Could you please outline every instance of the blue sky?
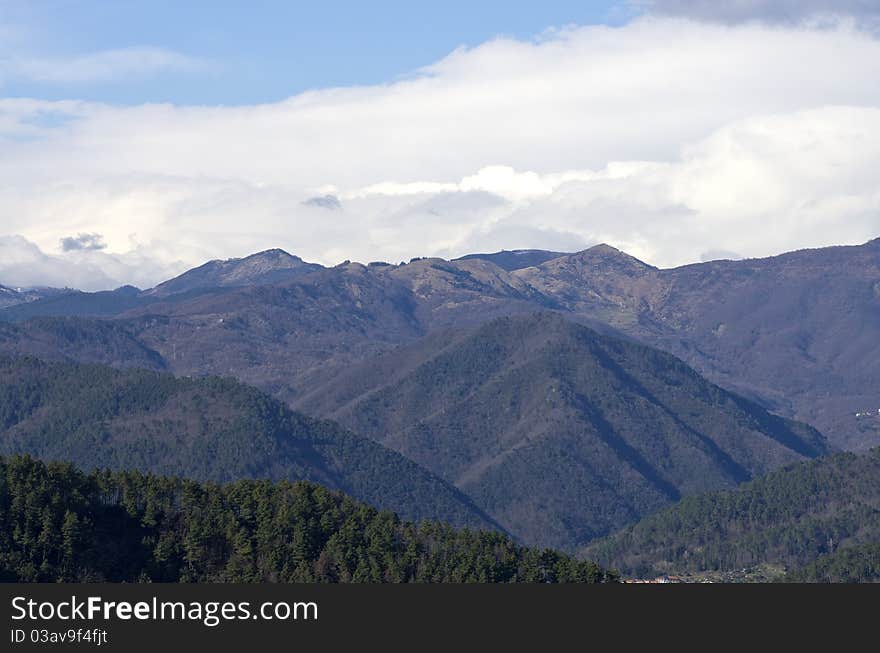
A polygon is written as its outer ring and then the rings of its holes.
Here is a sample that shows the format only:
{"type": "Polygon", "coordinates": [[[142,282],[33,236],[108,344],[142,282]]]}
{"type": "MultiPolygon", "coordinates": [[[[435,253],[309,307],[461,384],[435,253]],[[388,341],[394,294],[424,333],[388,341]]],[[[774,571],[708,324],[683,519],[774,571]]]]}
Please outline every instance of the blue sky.
{"type": "Polygon", "coordinates": [[[156,48],[192,59],[194,65],[94,81],[78,80],[74,83],[57,80],[11,79],[2,90],[6,97],[32,97],[55,100],[73,97],[114,103],[169,102],[181,104],[250,104],[277,101],[308,89],[388,82],[440,59],[459,46],[475,46],[497,36],[528,39],[551,27],[599,23],[618,24],[633,13],[614,1],[481,2],[452,0],[436,3],[401,1],[343,2],[328,0],[322,2],[199,0],[52,0],[0,1],[0,12],[8,34],[7,51],[14,51],[16,57],[67,60],[95,53],[133,48],[156,48]]]}
{"type": "Polygon", "coordinates": [[[0,0],[0,284],[110,288],[128,283],[146,288],[209,259],[237,257],[277,246],[315,262],[399,260],[521,248],[576,251],[604,241],[661,268],[721,257],[765,256],[803,247],[860,243],[880,235],[880,201],[875,176],[880,164],[880,0],[627,0],[596,2],[314,2],[142,0],[0,0]]]}

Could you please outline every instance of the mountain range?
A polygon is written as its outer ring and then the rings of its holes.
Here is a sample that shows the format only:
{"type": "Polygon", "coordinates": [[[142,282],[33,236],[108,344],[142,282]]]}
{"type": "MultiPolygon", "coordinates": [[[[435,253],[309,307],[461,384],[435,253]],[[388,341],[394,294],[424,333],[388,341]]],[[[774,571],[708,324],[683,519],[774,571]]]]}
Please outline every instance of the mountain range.
{"type": "MultiPolygon", "coordinates": [[[[59,427],[69,418],[42,423],[36,416],[55,413],[61,393],[1,436],[5,452],[27,451],[43,456],[213,480],[260,476],[316,480],[415,519],[428,517],[503,529],[524,543],[574,550],[691,495],[734,487],[783,466],[838,449],[864,451],[880,442],[880,239],[858,246],[806,250],[764,259],[708,262],[663,271],[605,244],[572,254],[537,250],[476,254],[451,261],[427,257],[396,265],[381,262],[324,267],[277,250],[206,264],[146,291],[130,287],[96,293],[67,290],[0,308],[0,354],[30,356],[70,366],[86,363],[129,369],[111,374],[148,374],[184,384],[223,384],[214,377],[236,377],[240,389],[301,420],[323,418],[324,429],[343,434],[377,466],[411,465],[401,483],[363,489],[345,475],[356,458],[322,449],[297,450],[290,464],[265,458],[220,470],[198,459],[214,413],[224,414],[227,399],[195,402],[192,389],[175,390],[171,413],[202,421],[202,430],[184,429],[177,460],[166,438],[163,452],[149,451],[147,435],[134,446],[122,434],[141,418],[113,417],[107,446],[59,427]],[[434,504],[424,498],[434,485],[444,488],[434,504]],[[403,499],[407,485],[415,483],[418,498],[403,499]],[[320,466],[302,467],[302,456],[320,466]]],[[[241,442],[229,449],[229,464],[247,450],[241,442]]],[[[116,390],[107,389],[99,401],[115,402],[116,390]]],[[[89,438],[101,430],[103,418],[92,422],[89,438]]],[[[93,366],[98,379],[112,371],[93,366]]],[[[259,432],[280,433],[273,425],[259,432]]]]}
{"type": "Polygon", "coordinates": [[[233,374],[288,401],[330,374],[439,329],[469,326],[501,316],[552,310],[606,332],[622,334],[677,355],[711,381],[758,402],[773,412],[815,425],[836,447],[861,451],[880,443],[880,422],[855,416],[879,409],[876,391],[880,377],[880,239],[858,246],[804,250],[770,258],[709,262],[662,271],[603,244],[572,255],[532,250],[473,255],[454,261],[419,259],[404,265],[346,263],[327,269],[275,250],[225,262],[212,262],[145,292],[127,288],[101,293],[67,293],[0,310],[0,319],[17,323],[39,315],[113,318],[135,339],[161,356],[170,371],[181,374],[233,374]]]}

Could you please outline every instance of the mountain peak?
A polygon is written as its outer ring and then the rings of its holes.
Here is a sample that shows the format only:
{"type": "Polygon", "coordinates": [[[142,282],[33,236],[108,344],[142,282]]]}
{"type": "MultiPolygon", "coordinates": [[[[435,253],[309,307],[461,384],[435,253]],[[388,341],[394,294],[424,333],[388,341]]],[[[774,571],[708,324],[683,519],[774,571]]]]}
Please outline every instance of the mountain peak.
{"type": "Polygon", "coordinates": [[[602,258],[623,260],[635,262],[644,267],[652,267],[633,256],[617,248],[605,243],[600,243],[575,254],[575,256],[587,256],[595,258],[602,257],[602,258]]]}
{"type": "Polygon", "coordinates": [[[573,254],[563,256],[548,261],[539,266],[543,271],[566,271],[579,275],[585,272],[596,273],[622,273],[627,276],[640,275],[656,268],[610,245],[602,243],[573,254]]]}
{"type": "Polygon", "coordinates": [[[227,262],[238,261],[244,261],[256,259],[262,259],[286,261],[295,261],[299,262],[303,261],[300,257],[293,255],[282,249],[278,248],[272,248],[254,253],[242,258],[227,259],[227,262]]]}
{"type": "Polygon", "coordinates": [[[305,262],[300,258],[278,248],[274,248],[255,253],[242,258],[235,258],[223,260],[213,260],[159,285],[147,293],[152,295],[165,296],[201,289],[223,287],[237,287],[277,283],[321,268],[322,266],[305,262]]]}
{"type": "Polygon", "coordinates": [[[590,252],[598,254],[623,254],[622,251],[606,243],[600,243],[591,247],[590,247],[582,252],[590,252]]]}

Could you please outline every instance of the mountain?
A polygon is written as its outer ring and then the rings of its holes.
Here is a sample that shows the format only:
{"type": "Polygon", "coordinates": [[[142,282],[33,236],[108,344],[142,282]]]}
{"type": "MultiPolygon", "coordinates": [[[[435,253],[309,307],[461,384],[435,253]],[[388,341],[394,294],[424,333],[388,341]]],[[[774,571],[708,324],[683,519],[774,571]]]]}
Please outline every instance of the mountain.
{"type": "Polygon", "coordinates": [[[0,285],[0,308],[4,308],[13,305],[26,301],[21,295],[20,291],[0,285]]]}
{"type": "Polygon", "coordinates": [[[69,292],[67,289],[43,288],[11,288],[6,286],[0,285],[0,309],[4,309],[13,306],[38,301],[45,298],[55,296],[69,292]]]}
{"type": "Polygon", "coordinates": [[[880,447],[863,454],[843,453],[785,467],[735,489],[690,497],[586,548],[584,554],[629,573],[644,575],[738,569],[762,565],[792,572],[792,580],[800,577],[799,569],[806,567],[806,577],[820,573],[821,568],[837,564],[839,573],[843,559],[864,557],[864,553],[850,548],[880,544],[880,447]]]}
{"type": "Polygon", "coordinates": [[[858,418],[857,413],[877,412],[880,381],[880,238],[860,246],[804,250],[770,258],[702,263],[666,270],[655,269],[605,245],[513,273],[543,294],[552,297],[567,311],[600,319],[632,336],[677,355],[714,382],[755,399],[776,412],[815,425],[838,447],[857,450],[880,444],[880,420],[858,418]]]}
{"type": "Polygon", "coordinates": [[[0,285],[0,308],[4,308],[26,302],[28,299],[26,294],[20,290],[0,285]]]}
{"type": "Polygon", "coordinates": [[[27,457],[0,458],[0,582],[354,582],[358,583],[415,582],[474,582],[591,583],[616,581],[615,575],[589,562],[581,562],[556,552],[525,549],[498,532],[457,531],[438,523],[413,524],[311,483],[243,481],[221,486],[127,472],[94,472],[88,475],[67,464],[46,464],[27,457]]]}
{"type": "Polygon", "coordinates": [[[320,270],[283,284],[230,289],[181,299],[177,296],[125,314],[117,318],[146,346],[160,354],[177,375],[217,374],[234,376],[285,399],[311,384],[312,376],[331,374],[356,360],[362,360],[403,342],[423,335],[422,327],[415,315],[414,298],[399,282],[384,275],[377,275],[365,266],[353,264],[343,267],[320,270]]]}
{"type": "Polygon", "coordinates": [[[465,496],[411,461],[367,439],[353,435],[331,422],[314,420],[294,412],[259,391],[227,378],[182,379],[143,370],[116,370],[105,366],[47,362],[30,358],[0,359],[0,454],[27,453],[45,459],[69,461],[83,468],[131,469],[222,482],[251,478],[310,480],[343,491],[380,508],[387,508],[413,519],[440,519],[456,525],[495,526],[465,496]]]}
{"type": "MultiPolygon", "coordinates": [[[[712,382],[761,404],[772,412],[814,425],[838,448],[860,451],[880,444],[877,390],[880,385],[880,239],[858,246],[806,250],[763,259],[711,262],[660,270],[606,244],[555,257],[538,264],[511,270],[506,258],[482,254],[455,261],[420,259],[401,265],[347,263],[333,268],[300,270],[294,265],[289,278],[262,286],[198,288],[199,283],[183,284],[176,294],[139,294],[134,300],[116,295],[75,294],[62,301],[47,299],[0,310],[0,320],[24,320],[29,314],[102,315],[118,322],[147,349],[157,352],[175,374],[232,374],[289,402],[353,365],[439,330],[472,326],[500,317],[552,310],[603,331],[622,334],[676,355],[712,382]]],[[[260,285],[274,277],[257,274],[242,277],[260,285]]]]}
{"type": "Polygon", "coordinates": [[[76,289],[37,298],[32,301],[17,304],[0,311],[0,322],[20,322],[35,317],[50,316],[54,317],[73,316],[113,316],[150,302],[150,298],[144,298],[139,290],[132,286],[124,286],[114,290],[94,292],[83,292],[76,289]]]}
{"type": "Polygon", "coordinates": [[[233,375],[287,401],[310,389],[322,379],[333,376],[350,365],[424,336],[428,331],[450,325],[477,323],[491,316],[533,311],[540,298],[532,289],[489,262],[475,260],[454,264],[436,259],[425,259],[401,266],[368,266],[352,263],[308,273],[286,282],[183,297],[176,296],[124,313],[116,318],[145,346],[159,353],[175,373],[185,375],[214,374],[233,375]]]}
{"type": "Polygon", "coordinates": [[[216,294],[228,289],[265,285],[285,281],[323,268],[319,265],[307,263],[279,249],[272,249],[243,258],[211,261],[146,291],[130,286],[124,286],[111,291],[85,292],[76,290],[31,292],[26,299],[4,300],[3,286],[0,286],[0,321],[19,322],[38,316],[115,316],[160,302],[174,302],[209,294],[216,294]]]}
{"type": "Polygon", "coordinates": [[[461,257],[455,261],[464,261],[476,259],[488,261],[509,272],[528,267],[536,266],[556,258],[567,255],[566,253],[532,249],[524,249],[520,250],[504,250],[490,254],[472,254],[461,257]]]}
{"type": "Polygon", "coordinates": [[[521,279],[545,296],[553,298],[561,308],[576,314],[588,315],[624,329],[638,323],[645,308],[652,306],[649,300],[656,292],[656,279],[662,274],[660,270],[603,243],[578,253],[555,258],[538,266],[515,271],[514,275],[521,279]]]}
{"type": "Polygon", "coordinates": [[[437,333],[340,372],[293,401],[304,412],[328,417],[397,451],[456,485],[486,512],[526,543],[568,549],[618,528],[687,495],[715,488],[731,487],[778,466],[828,451],[823,437],[810,427],[773,416],[757,405],[709,383],[675,357],[645,346],[603,335],[551,313],[500,318],[474,328],[437,333]]]}
{"type": "Polygon", "coordinates": [[[288,280],[300,275],[321,269],[321,265],[306,263],[301,258],[292,255],[280,249],[271,249],[242,258],[223,260],[213,260],[159,285],[145,293],[147,296],[165,297],[176,294],[211,288],[254,286],[270,284],[288,280]]]}

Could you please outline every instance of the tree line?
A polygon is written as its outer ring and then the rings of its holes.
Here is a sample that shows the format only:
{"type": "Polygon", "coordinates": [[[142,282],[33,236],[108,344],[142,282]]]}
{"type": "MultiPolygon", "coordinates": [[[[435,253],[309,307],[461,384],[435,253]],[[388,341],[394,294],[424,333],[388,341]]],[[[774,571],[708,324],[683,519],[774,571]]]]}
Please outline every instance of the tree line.
{"type": "Polygon", "coordinates": [[[463,582],[599,583],[618,580],[615,573],[555,551],[521,547],[503,533],[454,528],[437,522],[408,523],[389,511],[380,511],[340,493],[309,482],[245,480],[227,484],[205,483],[141,473],[97,470],[87,474],[66,463],[47,463],[25,456],[0,457],[0,580],[26,582],[306,582],[350,583],[463,582]]]}

